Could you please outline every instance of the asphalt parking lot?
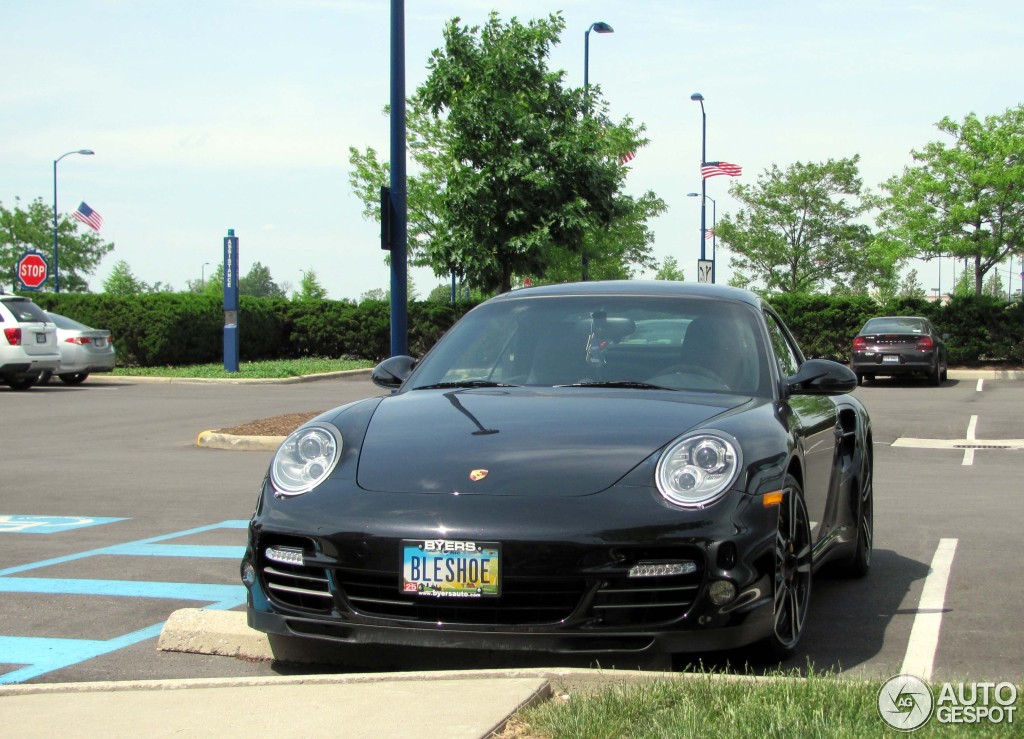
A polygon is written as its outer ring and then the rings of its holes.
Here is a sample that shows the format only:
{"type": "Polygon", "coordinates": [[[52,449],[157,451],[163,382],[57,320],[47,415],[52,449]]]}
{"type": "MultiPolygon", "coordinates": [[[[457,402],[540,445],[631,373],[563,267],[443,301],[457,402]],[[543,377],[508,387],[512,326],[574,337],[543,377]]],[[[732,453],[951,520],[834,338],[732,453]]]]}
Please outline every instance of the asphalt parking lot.
{"type": "MultiPolygon", "coordinates": [[[[239,610],[244,602],[237,565],[245,539],[245,526],[271,453],[199,449],[194,443],[199,432],[289,412],[317,411],[378,392],[365,374],[302,384],[120,383],[94,376],[80,387],[55,385],[18,393],[0,389],[4,434],[0,449],[0,684],[269,675],[315,669],[210,656],[156,651],[156,638],[171,612],[188,607],[239,610]]],[[[1020,505],[1024,483],[1024,381],[952,377],[941,387],[882,380],[856,390],[871,411],[874,428],[876,519],[875,560],[868,579],[851,582],[825,574],[816,578],[809,626],[794,668],[808,665],[877,679],[911,668],[934,677],[1024,681],[1024,637],[1018,627],[1024,579],[1020,566],[1020,505]]],[[[491,653],[466,664],[463,656],[410,657],[408,668],[501,667],[510,656],[491,653]]],[[[363,656],[334,670],[403,669],[402,656],[363,656]]],[[[736,656],[708,655],[704,663],[721,664],[736,656]]],[[[531,663],[558,666],[558,658],[540,657],[531,663]]]]}

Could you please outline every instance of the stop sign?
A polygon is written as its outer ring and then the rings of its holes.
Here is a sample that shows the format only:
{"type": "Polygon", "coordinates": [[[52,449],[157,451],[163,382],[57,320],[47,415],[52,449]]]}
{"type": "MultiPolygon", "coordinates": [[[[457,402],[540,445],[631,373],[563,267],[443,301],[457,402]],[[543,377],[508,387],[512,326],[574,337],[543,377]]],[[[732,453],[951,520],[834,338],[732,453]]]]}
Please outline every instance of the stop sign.
{"type": "Polygon", "coordinates": [[[46,261],[42,254],[35,252],[26,252],[19,260],[17,264],[17,274],[19,279],[25,288],[32,289],[38,289],[46,280],[48,273],[48,266],[46,261]]]}

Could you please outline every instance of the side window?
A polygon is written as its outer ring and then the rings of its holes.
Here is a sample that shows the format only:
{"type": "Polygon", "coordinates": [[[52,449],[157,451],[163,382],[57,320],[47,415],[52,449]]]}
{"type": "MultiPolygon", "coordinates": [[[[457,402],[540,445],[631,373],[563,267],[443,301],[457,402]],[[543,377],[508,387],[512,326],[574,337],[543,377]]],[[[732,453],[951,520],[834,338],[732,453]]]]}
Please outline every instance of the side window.
{"type": "Polygon", "coordinates": [[[765,318],[775,356],[778,363],[780,373],[784,377],[791,376],[797,373],[800,363],[798,356],[787,339],[774,314],[765,312],[765,318]]]}

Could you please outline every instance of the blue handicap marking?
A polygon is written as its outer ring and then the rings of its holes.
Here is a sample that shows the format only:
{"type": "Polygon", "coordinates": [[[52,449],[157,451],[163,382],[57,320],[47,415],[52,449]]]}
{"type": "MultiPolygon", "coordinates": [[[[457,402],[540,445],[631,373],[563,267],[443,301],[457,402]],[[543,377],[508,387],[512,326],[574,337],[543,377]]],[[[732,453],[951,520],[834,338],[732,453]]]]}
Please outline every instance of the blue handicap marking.
{"type": "Polygon", "coordinates": [[[0,533],[17,533],[50,534],[125,520],[125,518],[107,517],[20,515],[6,515],[0,514],[0,533]]]}
{"type": "MultiPolygon", "coordinates": [[[[245,529],[249,522],[244,520],[229,520],[210,525],[26,564],[0,569],[0,593],[46,594],[173,599],[208,603],[204,608],[214,610],[229,610],[245,603],[247,593],[242,585],[60,578],[20,576],[22,573],[100,555],[180,557],[230,559],[240,560],[245,549],[239,546],[199,545],[167,543],[176,539],[220,529],[245,529]]],[[[15,670],[0,675],[0,685],[22,682],[159,636],[165,622],[161,622],[108,640],[27,637],[0,634],[0,664],[19,665],[15,670]]],[[[0,532],[43,533],[127,519],[27,516],[0,516],[0,532]],[[39,529],[46,526],[61,527],[45,531],[39,529]]]]}

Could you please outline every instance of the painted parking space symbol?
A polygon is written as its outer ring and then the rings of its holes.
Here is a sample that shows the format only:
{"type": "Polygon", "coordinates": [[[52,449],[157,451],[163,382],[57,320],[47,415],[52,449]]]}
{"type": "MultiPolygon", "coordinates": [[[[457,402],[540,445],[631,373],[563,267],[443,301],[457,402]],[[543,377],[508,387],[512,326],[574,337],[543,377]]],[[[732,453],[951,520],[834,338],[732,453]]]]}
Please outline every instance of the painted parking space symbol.
{"type": "MultiPolygon", "coordinates": [[[[179,600],[206,603],[203,608],[214,610],[229,610],[245,603],[246,595],[243,585],[204,583],[47,577],[35,575],[47,568],[102,555],[138,557],[177,557],[240,560],[244,552],[243,546],[201,545],[173,542],[178,539],[223,529],[245,529],[249,522],[244,520],[229,520],[214,524],[31,563],[0,569],[0,593],[119,597],[179,600]]],[[[0,633],[0,664],[16,665],[15,669],[0,675],[0,685],[19,683],[159,636],[165,622],[157,623],[105,640],[24,636],[0,633]]]]}
{"type": "Polygon", "coordinates": [[[52,534],[93,526],[126,520],[126,518],[106,517],[58,516],[26,515],[10,515],[0,514],[0,534],[7,533],[52,534]]]}

